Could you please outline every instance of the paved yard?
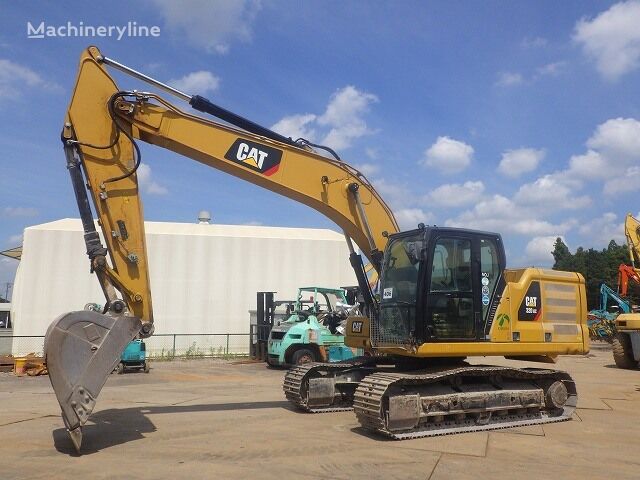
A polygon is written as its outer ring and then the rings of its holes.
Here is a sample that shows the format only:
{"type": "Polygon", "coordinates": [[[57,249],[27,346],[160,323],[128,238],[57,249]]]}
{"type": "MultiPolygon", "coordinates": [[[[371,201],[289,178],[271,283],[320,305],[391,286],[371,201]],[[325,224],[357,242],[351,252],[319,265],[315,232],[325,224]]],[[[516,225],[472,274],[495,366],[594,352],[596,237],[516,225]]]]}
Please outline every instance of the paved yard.
{"type": "MultiPolygon", "coordinates": [[[[0,479],[105,478],[178,478],[281,479],[285,478],[378,479],[531,479],[640,478],[640,372],[615,369],[610,351],[595,349],[588,357],[563,357],[556,367],[569,371],[577,381],[579,396],[578,409],[573,421],[542,426],[404,441],[391,441],[368,435],[359,428],[353,412],[307,415],[290,409],[282,394],[281,383],[285,371],[268,369],[263,364],[237,363],[214,360],[196,360],[153,363],[151,374],[135,373],[111,376],[100,397],[94,414],[84,430],[83,455],[77,457],[65,431],[48,377],[20,378],[0,373],[0,479]]],[[[483,363],[527,365],[500,359],[482,359],[483,363]]]]}

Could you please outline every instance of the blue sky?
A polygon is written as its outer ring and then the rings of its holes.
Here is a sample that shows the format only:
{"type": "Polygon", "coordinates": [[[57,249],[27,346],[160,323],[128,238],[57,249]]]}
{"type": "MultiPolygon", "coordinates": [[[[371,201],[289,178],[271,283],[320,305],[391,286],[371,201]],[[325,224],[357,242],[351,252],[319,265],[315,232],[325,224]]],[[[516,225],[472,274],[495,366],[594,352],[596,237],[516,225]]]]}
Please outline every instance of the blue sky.
{"type": "MultiPolygon", "coordinates": [[[[82,48],[96,43],[106,55],[193,93],[198,93],[231,110],[288,135],[302,134],[337,149],[345,161],[360,167],[375,184],[405,229],[422,222],[500,231],[506,242],[509,266],[550,265],[552,239],[561,235],[571,247],[604,247],[612,238],[623,242],[623,215],[640,211],[640,99],[638,92],[640,57],[640,2],[574,1],[503,2],[479,1],[398,2],[198,1],[138,0],[138,2],[64,2],[0,2],[0,146],[2,153],[0,177],[0,250],[17,245],[26,226],[78,215],[58,138],[82,48]],[[159,38],[27,38],[27,25],[126,25],[129,21],[160,28],[159,38]]],[[[158,148],[143,146],[143,186],[146,220],[192,222],[201,208],[210,210],[216,223],[335,228],[329,220],[306,207],[158,148]]],[[[0,287],[14,276],[15,261],[0,259],[0,287]]],[[[122,88],[148,88],[115,73],[122,88]]]]}

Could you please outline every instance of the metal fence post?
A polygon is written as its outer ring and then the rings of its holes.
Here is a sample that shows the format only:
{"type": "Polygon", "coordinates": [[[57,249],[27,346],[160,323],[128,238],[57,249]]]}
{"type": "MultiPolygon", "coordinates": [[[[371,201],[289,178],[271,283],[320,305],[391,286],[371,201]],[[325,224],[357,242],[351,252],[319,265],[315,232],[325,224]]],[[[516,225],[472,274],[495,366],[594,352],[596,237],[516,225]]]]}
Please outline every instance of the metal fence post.
{"type": "Polygon", "coordinates": [[[249,342],[249,356],[251,359],[255,359],[254,347],[253,346],[254,325],[250,323],[249,342]]]}
{"type": "Polygon", "coordinates": [[[172,347],[173,353],[173,357],[177,356],[176,355],[176,334],[173,334],[173,349],[172,347]]]}

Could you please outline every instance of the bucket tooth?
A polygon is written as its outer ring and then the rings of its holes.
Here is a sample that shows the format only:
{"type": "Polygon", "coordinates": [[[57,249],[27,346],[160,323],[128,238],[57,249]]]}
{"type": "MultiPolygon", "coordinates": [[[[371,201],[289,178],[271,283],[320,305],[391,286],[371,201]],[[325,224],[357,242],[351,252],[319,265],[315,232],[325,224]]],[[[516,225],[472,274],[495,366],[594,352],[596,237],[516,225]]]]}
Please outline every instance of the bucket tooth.
{"type": "Polygon", "coordinates": [[[78,453],[80,453],[80,449],[82,441],[82,432],[81,427],[79,427],[72,430],[68,430],[69,435],[75,448],[78,453]]]}
{"type": "Polygon", "coordinates": [[[116,366],[125,347],[140,331],[142,325],[139,318],[121,315],[113,316],[85,310],[63,314],[50,325],[45,336],[44,353],[51,383],[61,408],[63,420],[75,447],[79,452],[82,439],[81,427],[86,423],[94,408],[97,398],[109,375],[116,366]]]}

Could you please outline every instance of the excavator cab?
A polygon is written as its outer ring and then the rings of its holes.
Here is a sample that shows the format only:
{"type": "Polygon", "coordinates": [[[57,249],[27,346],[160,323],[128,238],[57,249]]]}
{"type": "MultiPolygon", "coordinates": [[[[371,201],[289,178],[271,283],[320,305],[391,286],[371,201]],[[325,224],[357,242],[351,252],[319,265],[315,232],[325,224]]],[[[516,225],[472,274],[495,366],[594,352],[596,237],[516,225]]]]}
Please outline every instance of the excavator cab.
{"type": "Polygon", "coordinates": [[[501,274],[505,267],[505,256],[500,234],[450,228],[426,227],[390,236],[383,263],[381,282],[380,315],[372,321],[372,342],[374,346],[385,346],[394,344],[407,345],[446,341],[485,341],[489,315],[499,284],[504,289],[504,282],[500,282],[501,274]]]}

